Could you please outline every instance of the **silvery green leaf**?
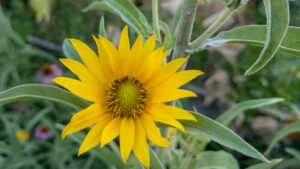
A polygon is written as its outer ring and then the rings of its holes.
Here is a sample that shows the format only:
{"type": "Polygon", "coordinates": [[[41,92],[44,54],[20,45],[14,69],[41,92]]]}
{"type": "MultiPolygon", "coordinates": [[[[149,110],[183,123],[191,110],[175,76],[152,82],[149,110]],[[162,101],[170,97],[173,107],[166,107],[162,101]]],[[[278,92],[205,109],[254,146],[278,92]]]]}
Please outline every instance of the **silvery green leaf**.
{"type": "Polygon", "coordinates": [[[273,57],[279,48],[282,41],[283,40],[288,29],[289,21],[289,4],[288,0],[264,0],[265,9],[267,18],[267,29],[266,42],[264,47],[260,55],[253,65],[246,71],[245,75],[249,75],[253,74],[257,72],[265,66],[273,57]]]}

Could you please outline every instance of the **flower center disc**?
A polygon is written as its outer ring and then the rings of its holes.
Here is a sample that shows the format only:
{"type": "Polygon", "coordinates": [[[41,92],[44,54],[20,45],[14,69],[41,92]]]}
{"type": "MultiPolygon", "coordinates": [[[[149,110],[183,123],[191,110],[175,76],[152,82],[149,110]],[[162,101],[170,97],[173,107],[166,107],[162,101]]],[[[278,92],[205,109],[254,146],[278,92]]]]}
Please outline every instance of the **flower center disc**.
{"type": "Polygon", "coordinates": [[[108,100],[108,110],[114,114],[114,116],[127,117],[133,117],[139,116],[144,109],[145,107],[146,96],[146,92],[142,85],[137,79],[125,77],[125,78],[118,79],[114,81],[110,88],[105,92],[107,92],[108,100]]]}
{"type": "Polygon", "coordinates": [[[129,110],[135,107],[135,106],[138,102],[138,98],[140,94],[140,92],[139,90],[133,83],[129,82],[125,82],[124,84],[120,85],[120,87],[117,93],[117,97],[118,97],[121,108],[124,108],[125,110],[129,110]]]}
{"type": "Polygon", "coordinates": [[[44,64],[42,68],[44,75],[50,75],[52,73],[52,69],[50,64],[44,64]]]}

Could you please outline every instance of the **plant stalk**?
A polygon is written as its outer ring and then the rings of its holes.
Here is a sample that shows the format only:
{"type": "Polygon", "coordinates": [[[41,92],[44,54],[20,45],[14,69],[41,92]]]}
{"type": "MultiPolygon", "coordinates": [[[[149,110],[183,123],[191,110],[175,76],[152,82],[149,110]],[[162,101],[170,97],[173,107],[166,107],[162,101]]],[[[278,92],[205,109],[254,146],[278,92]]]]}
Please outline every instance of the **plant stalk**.
{"type": "MultiPolygon", "coordinates": [[[[176,42],[172,58],[172,60],[183,57],[189,58],[189,54],[185,53],[186,48],[187,49],[191,36],[194,21],[198,3],[198,0],[185,0],[184,3],[182,14],[180,19],[178,35],[177,34],[176,42]]],[[[156,150],[157,155],[160,160],[164,160],[164,150],[160,147],[159,146],[156,150]]],[[[161,130],[162,136],[166,137],[168,134],[168,128],[162,128],[161,130]]],[[[181,69],[184,70],[187,62],[183,65],[181,69]]],[[[175,102],[173,102],[174,106],[175,102]]],[[[151,1],[154,2],[155,0],[151,1]]]]}
{"type": "Polygon", "coordinates": [[[216,21],[203,33],[197,38],[197,39],[190,43],[189,47],[190,48],[186,51],[191,54],[199,51],[202,50],[202,47],[201,47],[205,41],[215,34],[220,28],[230,17],[234,12],[236,10],[233,8],[226,8],[216,21]]]}
{"type": "MultiPolygon", "coordinates": [[[[172,58],[172,60],[179,58],[184,57],[188,58],[190,54],[186,53],[185,51],[188,47],[192,32],[193,26],[194,21],[197,8],[198,4],[198,0],[185,0],[184,3],[182,14],[180,19],[178,35],[177,35],[175,47],[174,52],[172,58]]],[[[184,69],[185,66],[184,65],[182,69],[184,69]]]]}
{"type": "Polygon", "coordinates": [[[161,39],[159,25],[158,9],[158,0],[152,0],[152,13],[153,25],[155,32],[156,37],[159,42],[161,43],[161,39]]]}

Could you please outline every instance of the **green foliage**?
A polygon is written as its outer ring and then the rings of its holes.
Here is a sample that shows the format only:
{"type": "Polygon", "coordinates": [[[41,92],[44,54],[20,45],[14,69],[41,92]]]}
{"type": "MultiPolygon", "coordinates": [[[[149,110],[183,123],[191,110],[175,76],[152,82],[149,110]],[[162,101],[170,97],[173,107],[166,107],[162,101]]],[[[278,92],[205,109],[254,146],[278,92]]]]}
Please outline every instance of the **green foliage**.
{"type": "Polygon", "coordinates": [[[173,44],[172,43],[172,39],[171,34],[169,30],[168,26],[165,22],[161,21],[159,23],[162,27],[164,31],[165,35],[163,46],[165,46],[166,49],[168,49],[172,48],[173,44]]]}
{"type": "MultiPolygon", "coordinates": [[[[123,164],[122,159],[113,152],[107,148],[106,147],[100,148],[101,147],[96,147],[90,151],[96,156],[103,160],[103,161],[108,163],[110,166],[110,164],[122,169],[126,168],[127,167],[123,164]]],[[[81,144],[85,137],[85,136],[83,133],[79,132],[76,133],[71,135],[70,138],[74,141],[79,144],[81,144]]],[[[57,128],[58,128],[62,131],[65,126],[61,125],[62,124],[57,124],[57,128]]]]}
{"type": "Polygon", "coordinates": [[[171,34],[172,35],[174,42],[177,35],[179,28],[179,24],[182,12],[183,4],[183,0],[178,6],[176,10],[176,12],[173,19],[171,33],[171,34]]]}
{"type": "Polygon", "coordinates": [[[226,127],[221,124],[202,115],[197,113],[193,113],[197,120],[197,121],[198,122],[181,120],[180,122],[184,125],[185,129],[193,132],[201,134],[226,147],[230,148],[239,152],[247,156],[258,159],[262,161],[268,162],[268,160],[260,153],[254,148],[243,140],[243,139],[226,127]]]}
{"type": "MultiPolygon", "coordinates": [[[[197,165],[194,166],[196,167],[192,167],[190,168],[205,169],[211,168],[212,169],[218,168],[223,169],[238,169],[240,168],[237,161],[231,154],[224,151],[219,151],[215,152],[211,151],[205,151],[197,157],[197,165]]],[[[191,162],[191,165],[193,166],[193,162],[191,162]]]]}
{"type": "Polygon", "coordinates": [[[147,21],[144,15],[128,0],[108,0],[104,1],[100,1],[91,3],[91,4],[84,9],[84,11],[97,10],[101,9],[118,15],[122,18],[122,20],[133,28],[137,33],[141,33],[145,36],[148,37],[151,33],[152,35],[153,31],[147,21]]]}
{"type": "MultiPolygon", "coordinates": [[[[203,46],[203,48],[208,47],[206,46],[218,47],[226,43],[244,43],[248,44],[262,47],[265,45],[266,41],[266,37],[267,27],[263,25],[249,25],[251,26],[246,26],[238,27],[228,31],[224,31],[219,34],[215,37],[211,39],[207,40],[203,46]]],[[[300,45],[298,37],[300,36],[300,29],[299,27],[295,27],[289,26],[286,34],[284,38],[284,39],[280,45],[278,50],[284,52],[300,57],[300,45]]]]}
{"type": "Polygon", "coordinates": [[[99,35],[101,35],[103,37],[107,38],[107,35],[105,29],[104,17],[102,16],[99,27],[99,35]]]}
{"type": "Polygon", "coordinates": [[[285,100],[281,98],[273,98],[271,99],[263,99],[249,100],[242,102],[239,103],[235,105],[218,117],[216,120],[220,123],[226,126],[239,114],[244,112],[246,110],[251,109],[255,109],[264,106],[277,103],[285,100]]]}
{"type": "Polygon", "coordinates": [[[164,169],[164,168],[163,164],[162,164],[160,159],[159,159],[154,151],[149,147],[150,159],[150,166],[151,168],[160,169],[164,169]]]}
{"type": "Polygon", "coordinates": [[[267,27],[268,29],[266,37],[266,43],[260,55],[254,64],[246,71],[245,75],[250,75],[255,73],[265,66],[272,58],[274,56],[278,49],[287,31],[289,23],[289,5],[288,0],[264,0],[265,8],[267,19],[267,27]]]}
{"type": "Polygon", "coordinates": [[[283,160],[279,159],[274,160],[270,161],[270,163],[263,163],[254,165],[246,168],[247,169],[270,169],[274,166],[281,162],[283,160]]]}
{"type": "Polygon", "coordinates": [[[276,143],[288,135],[295,132],[300,132],[300,122],[297,122],[290,124],[286,126],[279,131],[278,132],[268,147],[268,148],[265,153],[265,154],[269,154],[272,150],[273,148],[276,144],[276,143]]]}
{"type": "Polygon", "coordinates": [[[29,100],[41,99],[53,101],[63,103],[74,108],[78,109],[82,109],[88,106],[88,103],[71,93],[67,91],[57,87],[49,85],[33,84],[26,84],[28,85],[23,85],[15,87],[12,88],[7,90],[0,93],[0,105],[2,105],[18,101],[29,100]]]}
{"type": "Polygon", "coordinates": [[[300,152],[292,148],[286,148],[285,151],[293,156],[297,159],[298,159],[300,163],[300,152]]]}
{"type": "Polygon", "coordinates": [[[63,52],[66,57],[70,59],[76,60],[80,62],[82,62],[80,57],[79,56],[77,52],[73,46],[69,41],[68,39],[64,39],[62,47],[63,52]]]}

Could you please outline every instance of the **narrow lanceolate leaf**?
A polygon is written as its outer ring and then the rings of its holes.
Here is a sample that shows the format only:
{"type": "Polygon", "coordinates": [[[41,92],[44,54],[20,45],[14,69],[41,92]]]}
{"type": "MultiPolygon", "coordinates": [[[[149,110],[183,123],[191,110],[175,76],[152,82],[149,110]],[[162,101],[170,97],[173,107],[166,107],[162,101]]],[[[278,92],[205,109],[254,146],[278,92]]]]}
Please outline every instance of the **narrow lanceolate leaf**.
{"type": "Polygon", "coordinates": [[[292,133],[296,132],[300,132],[300,122],[296,122],[286,126],[279,131],[273,139],[271,143],[265,153],[265,154],[269,154],[277,142],[279,141],[286,136],[292,133]]]}
{"type": "Polygon", "coordinates": [[[161,21],[159,23],[162,27],[164,31],[165,35],[163,45],[164,45],[166,49],[170,49],[171,48],[170,44],[171,46],[171,34],[169,30],[168,26],[165,22],[161,21]]]}
{"type": "Polygon", "coordinates": [[[99,27],[99,35],[101,35],[103,37],[107,38],[107,36],[105,28],[104,18],[102,15],[99,27]]]}
{"type": "Polygon", "coordinates": [[[248,109],[253,109],[268,105],[277,103],[285,100],[281,98],[272,98],[270,99],[263,99],[249,100],[241,102],[235,105],[227,111],[225,112],[217,118],[217,120],[220,124],[221,123],[226,126],[239,114],[243,112],[248,109]]]}
{"type": "Polygon", "coordinates": [[[106,0],[104,1],[99,1],[91,3],[91,4],[84,9],[84,11],[97,10],[104,10],[115,14],[121,17],[122,20],[133,28],[134,28],[136,32],[141,33],[144,35],[149,35],[153,32],[151,28],[144,15],[128,0],[106,0]]]}
{"type": "Polygon", "coordinates": [[[287,103],[290,107],[292,110],[293,111],[295,112],[298,118],[299,121],[300,119],[300,110],[297,106],[297,105],[291,103],[287,103]]]}
{"type": "Polygon", "coordinates": [[[240,137],[232,131],[225,126],[200,114],[196,113],[191,113],[196,117],[197,121],[198,122],[192,121],[181,120],[180,122],[184,125],[185,129],[193,132],[198,133],[210,138],[214,141],[226,147],[230,148],[239,152],[247,156],[261,160],[267,162],[269,162],[264,156],[253,147],[246,142],[240,137]]]}
{"type": "MultiPolygon", "coordinates": [[[[250,25],[248,26],[244,26],[233,29],[228,31],[224,31],[214,38],[207,40],[201,48],[205,48],[209,46],[216,47],[218,47],[226,43],[244,43],[261,47],[265,46],[266,40],[267,26],[263,25],[250,25]]],[[[300,45],[299,41],[300,33],[300,29],[299,27],[295,27],[289,26],[286,34],[284,38],[284,39],[280,45],[278,50],[284,52],[300,57],[300,45]]]]}
{"type": "Polygon", "coordinates": [[[229,153],[222,150],[220,151],[205,151],[198,155],[197,154],[196,161],[197,159],[197,164],[195,168],[200,169],[213,169],[217,168],[224,169],[240,169],[240,168],[237,161],[232,154],[229,153]]]}
{"type": "Polygon", "coordinates": [[[282,161],[281,159],[276,159],[271,161],[269,162],[271,163],[262,163],[254,165],[251,166],[246,168],[247,169],[270,169],[282,161]]]}
{"type": "Polygon", "coordinates": [[[163,165],[153,150],[149,147],[150,159],[150,168],[157,169],[164,169],[163,165]]]}
{"type": "Polygon", "coordinates": [[[290,148],[286,147],[288,148],[285,148],[285,151],[291,155],[293,156],[300,161],[300,152],[295,149],[290,148]]]}
{"type": "Polygon", "coordinates": [[[73,94],[63,89],[53,86],[49,85],[35,84],[25,84],[27,85],[22,85],[14,87],[10,89],[0,92],[0,106],[6,104],[18,101],[31,100],[37,100],[35,99],[53,101],[63,103],[71,107],[78,109],[82,109],[88,106],[89,104],[73,94]]]}
{"type": "Polygon", "coordinates": [[[256,62],[246,71],[245,75],[250,75],[255,73],[264,67],[273,57],[277,51],[287,31],[289,22],[289,7],[288,0],[264,0],[265,9],[267,18],[267,29],[268,27],[267,36],[267,40],[265,46],[256,62]]]}
{"type": "Polygon", "coordinates": [[[62,48],[63,50],[64,55],[68,58],[71,59],[76,60],[80,62],[82,62],[77,52],[70,42],[69,41],[69,40],[65,38],[63,42],[62,48]]]}
{"type": "Polygon", "coordinates": [[[178,34],[180,20],[183,7],[183,2],[185,1],[181,0],[183,1],[179,4],[177,8],[173,19],[171,33],[172,37],[177,37],[177,32],[178,34]]]}
{"type": "MultiPolygon", "coordinates": [[[[107,148],[106,147],[100,148],[100,146],[98,146],[90,150],[93,154],[101,159],[109,165],[113,165],[119,168],[124,169],[122,168],[127,168],[124,164],[119,156],[107,148]]],[[[85,137],[84,133],[78,132],[71,135],[70,136],[71,139],[76,142],[80,144],[82,143],[85,137]]],[[[57,128],[61,130],[63,130],[65,126],[60,124],[57,124],[57,128]]]]}

